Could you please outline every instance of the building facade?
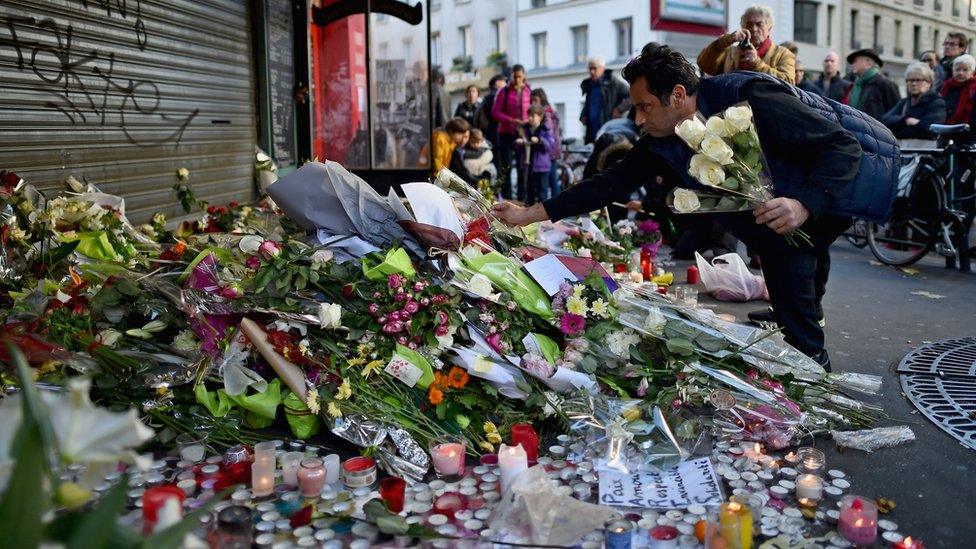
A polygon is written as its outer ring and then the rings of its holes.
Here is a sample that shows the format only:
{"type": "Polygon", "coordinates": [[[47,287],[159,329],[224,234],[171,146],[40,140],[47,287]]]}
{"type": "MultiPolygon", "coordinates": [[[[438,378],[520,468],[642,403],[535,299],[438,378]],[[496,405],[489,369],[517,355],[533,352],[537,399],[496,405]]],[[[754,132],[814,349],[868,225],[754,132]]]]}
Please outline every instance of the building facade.
{"type": "Polygon", "coordinates": [[[837,51],[843,58],[852,51],[863,48],[874,48],[885,62],[884,70],[895,80],[903,84],[904,69],[924,51],[933,49],[941,58],[943,38],[950,32],[961,32],[973,39],[976,35],[976,0],[797,0],[795,4],[794,34],[800,49],[799,57],[810,71],[819,71],[824,55],[831,50],[837,51]]]}

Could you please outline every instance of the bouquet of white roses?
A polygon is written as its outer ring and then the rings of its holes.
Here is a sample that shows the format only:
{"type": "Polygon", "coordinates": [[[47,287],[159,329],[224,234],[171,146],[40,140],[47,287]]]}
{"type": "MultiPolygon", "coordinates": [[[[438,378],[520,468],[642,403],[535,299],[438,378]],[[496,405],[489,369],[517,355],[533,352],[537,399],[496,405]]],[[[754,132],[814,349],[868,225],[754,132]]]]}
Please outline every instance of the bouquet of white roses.
{"type": "MultiPolygon", "coordinates": [[[[675,129],[676,133],[695,153],[689,161],[688,173],[704,185],[714,190],[710,193],[678,188],[674,189],[667,198],[667,205],[677,213],[708,213],[729,212],[749,210],[773,198],[772,181],[762,151],[753,119],[752,109],[746,101],[728,108],[724,112],[712,116],[706,120],[699,112],[689,119],[682,121],[675,129]]],[[[785,236],[792,245],[797,237],[809,243],[809,237],[799,228],[785,236]]]]}

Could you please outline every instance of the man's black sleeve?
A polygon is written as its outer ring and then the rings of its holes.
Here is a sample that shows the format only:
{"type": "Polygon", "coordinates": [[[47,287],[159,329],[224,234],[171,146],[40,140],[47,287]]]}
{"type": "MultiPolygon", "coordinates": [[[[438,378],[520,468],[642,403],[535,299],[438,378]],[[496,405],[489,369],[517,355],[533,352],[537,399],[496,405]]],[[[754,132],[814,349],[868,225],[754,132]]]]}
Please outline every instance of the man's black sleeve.
{"type": "Polygon", "coordinates": [[[638,140],[634,147],[630,149],[624,157],[606,170],[587,179],[542,203],[551,221],[555,221],[565,218],[590,212],[606,206],[616,201],[626,201],[634,190],[652,180],[655,176],[672,172],[662,158],[649,150],[649,135],[638,140]]]}
{"type": "Polygon", "coordinates": [[[812,217],[816,218],[834,201],[837,196],[853,179],[857,172],[862,154],[858,141],[839,124],[828,119],[804,103],[781,84],[763,81],[756,81],[743,86],[742,97],[752,105],[757,131],[765,154],[774,153],[778,156],[792,159],[806,170],[808,184],[795,190],[790,197],[800,201],[809,211],[812,217]]]}

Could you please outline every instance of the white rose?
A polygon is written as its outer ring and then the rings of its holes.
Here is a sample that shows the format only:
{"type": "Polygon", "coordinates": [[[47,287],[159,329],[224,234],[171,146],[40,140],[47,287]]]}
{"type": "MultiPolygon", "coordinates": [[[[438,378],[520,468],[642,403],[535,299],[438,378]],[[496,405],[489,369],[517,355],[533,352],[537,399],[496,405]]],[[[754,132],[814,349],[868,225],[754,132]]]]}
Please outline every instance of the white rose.
{"type": "Polygon", "coordinates": [[[437,347],[442,350],[452,347],[454,343],[454,339],[452,335],[448,334],[443,336],[435,336],[438,344],[437,347]]]}
{"type": "Polygon", "coordinates": [[[688,213],[696,211],[700,208],[701,205],[697,193],[691,190],[680,188],[676,188],[674,192],[673,201],[673,206],[678,213],[688,213]]]}
{"type": "Polygon", "coordinates": [[[113,347],[123,335],[122,333],[116,330],[112,329],[107,329],[100,332],[99,333],[97,338],[99,342],[108,347],[113,347]]]}
{"type": "Polygon", "coordinates": [[[477,296],[483,298],[487,298],[491,296],[493,292],[493,287],[489,279],[480,273],[475,273],[471,278],[468,285],[468,289],[477,296]]]}
{"type": "Polygon", "coordinates": [[[328,249],[321,249],[314,252],[311,257],[311,261],[314,263],[326,263],[332,260],[334,255],[332,251],[328,249]]]}
{"type": "Polygon", "coordinates": [[[711,160],[722,165],[726,165],[732,163],[733,153],[732,149],[728,145],[721,137],[713,136],[706,136],[701,143],[701,153],[711,160]]]}
{"type": "Polygon", "coordinates": [[[717,116],[712,116],[707,120],[705,125],[707,133],[720,137],[726,137],[729,135],[728,128],[725,121],[721,118],[717,116]]]}
{"type": "Polygon", "coordinates": [[[735,106],[728,108],[725,112],[725,117],[726,127],[734,133],[742,132],[748,130],[752,123],[752,109],[748,106],[735,106]]]}
{"type": "Polygon", "coordinates": [[[342,309],[340,305],[336,304],[332,304],[320,303],[318,316],[321,328],[332,329],[337,328],[341,326],[341,317],[342,309]]]}
{"type": "Polygon", "coordinates": [[[644,328],[651,333],[657,335],[663,334],[663,330],[666,323],[666,319],[665,317],[658,308],[652,308],[648,313],[644,321],[644,328]]]}
{"type": "Polygon", "coordinates": [[[680,123],[675,130],[677,135],[696,151],[705,135],[706,127],[697,117],[693,117],[680,123]]]}
{"type": "Polygon", "coordinates": [[[725,173],[721,166],[703,155],[696,155],[691,158],[688,172],[697,180],[706,185],[716,187],[721,185],[725,179],[725,173]]]}

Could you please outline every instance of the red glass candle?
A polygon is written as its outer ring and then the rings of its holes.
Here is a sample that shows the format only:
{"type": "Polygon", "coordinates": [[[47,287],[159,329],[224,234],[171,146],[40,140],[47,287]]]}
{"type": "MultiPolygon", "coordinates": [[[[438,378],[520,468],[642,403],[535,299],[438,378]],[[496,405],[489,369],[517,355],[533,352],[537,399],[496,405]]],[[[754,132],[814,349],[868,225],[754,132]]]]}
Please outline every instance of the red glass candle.
{"type": "Polygon", "coordinates": [[[699,271],[696,265],[692,265],[687,268],[686,277],[686,281],[688,285],[693,285],[699,283],[699,271]]]}
{"type": "Polygon", "coordinates": [[[158,513],[163,507],[166,501],[171,498],[177,498],[181,506],[186,498],[186,494],[180,489],[175,486],[169,485],[164,485],[156,487],[150,488],[145,491],[142,497],[143,509],[143,533],[147,534],[154,531],[158,520],[158,513]]]}
{"type": "Polygon", "coordinates": [[[467,497],[457,492],[447,492],[436,498],[433,504],[434,511],[447,517],[453,519],[456,512],[467,508],[467,497]]]}
{"type": "Polygon", "coordinates": [[[897,542],[893,545],[894,549],[925,549],[924,545],[921,540],[914,539],[910,535],[901,541],[897,542]]]}
{"type": "Polygon", "coordinates": [[[510,441],[512,446],[520,444],[525,451],[529,463],[534,463],[538,461],[539,443],[539,439],[537,434],[531,424],[514,424],[511,429],[510,441]]]}
{"type": "Polygon", "coordinates": [[[403,510],[404,504],[404,499],[406,483],[404,479],[395,477],[384,478],[380,483],[379,488],[380,497],[387,505],[390,511],[394,513],[399,513],[403,510]]]}

